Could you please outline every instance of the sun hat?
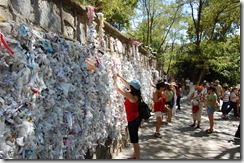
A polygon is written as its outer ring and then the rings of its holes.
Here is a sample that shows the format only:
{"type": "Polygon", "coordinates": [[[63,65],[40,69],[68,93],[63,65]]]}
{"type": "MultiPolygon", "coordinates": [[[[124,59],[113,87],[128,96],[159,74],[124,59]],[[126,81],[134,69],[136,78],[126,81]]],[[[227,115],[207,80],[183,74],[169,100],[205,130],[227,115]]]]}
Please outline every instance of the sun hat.
{"type": "Polygon", "coordinates": [[[139,90],[141,87],[141,85],[139,81],[135,79],[128,82],[128,84],[132,86],[136,89],[139,90]]]}

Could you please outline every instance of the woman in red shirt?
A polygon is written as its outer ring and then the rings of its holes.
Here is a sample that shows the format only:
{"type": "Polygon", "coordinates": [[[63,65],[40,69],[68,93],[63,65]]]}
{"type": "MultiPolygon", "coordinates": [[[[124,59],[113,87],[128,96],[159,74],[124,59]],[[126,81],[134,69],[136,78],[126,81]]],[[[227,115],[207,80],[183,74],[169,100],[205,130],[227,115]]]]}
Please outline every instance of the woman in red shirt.
{"type": "Polygon", "coordinates": [[[138,134],[139,127],[141,122],[141,118],[139,118],[139,114],[138,107],[139,101],[142,99],[140,90],[141,86],[140,82],[137,80],[133,80],[129,82],[128,82],[122,77],[118,74],[115,74],[113,77],[115,84],[116,87],[119,93],[125,97],[125,102],[124,102],[126,113],[126,115],[128,123],[128,127],[130,138],[131,143],[132,143],[134,148],[134,152],[133,159],[140,159],[140,150],[138,134]],[[118,79],[122,79],[121,80],[126,87],[131,91],[128,92],[123,90],[118,84],[118,79]]]}
{"type": "Polygon", "coordinates": [[[154,111],[156,118],[157,122],[156,127],[156,131],[154,135],[155,137],[160,138],[162,137],[160,133],[159,132],[160,128],[162,124],[163,117],[163,113],[164,113],[166,109],[165,107],[166,97],[166,93],[164,92],[165,88],[165,84],[162,82],[156,84],[156,91],[155,91],[153,96],[154,102],[154,111]]]}

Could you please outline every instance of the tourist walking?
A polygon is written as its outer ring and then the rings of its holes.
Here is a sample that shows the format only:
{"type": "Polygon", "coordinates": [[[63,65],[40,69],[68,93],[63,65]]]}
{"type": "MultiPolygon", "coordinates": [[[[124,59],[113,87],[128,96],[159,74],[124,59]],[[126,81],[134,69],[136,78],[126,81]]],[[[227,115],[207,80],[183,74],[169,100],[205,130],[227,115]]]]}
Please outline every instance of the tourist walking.
{"type": "Polygon", "coordinates": [[[234,112],[234,117],[237,118],[238,118],[237,103],[238,98],[239,100],[238,93],[238,88],[234,87],[233,87],[230,93],[230,103],[229,108],[228,108],[226,113],[229,114],[229,113],[233,108],[234,112]]]}
{"type": "Polygon", "coordinates": [[[229,105],[229,101],[230,93],[228,90],[228,86],[223,86],[223,90],[222,93],[223,91],[221,98],[223,102],[221,109],[222,114],[222,118],[224,119],[228,119],[227,109],[229,105]]]}
{"type": "Polygon", "coordinates": [[[182,91],[182,87],[181,83],[178,83],[177,86],[176,91],[177,101],[176,99],[177,110],[181,110],[180,103],[181,98],[183,90],[182,91]]]}

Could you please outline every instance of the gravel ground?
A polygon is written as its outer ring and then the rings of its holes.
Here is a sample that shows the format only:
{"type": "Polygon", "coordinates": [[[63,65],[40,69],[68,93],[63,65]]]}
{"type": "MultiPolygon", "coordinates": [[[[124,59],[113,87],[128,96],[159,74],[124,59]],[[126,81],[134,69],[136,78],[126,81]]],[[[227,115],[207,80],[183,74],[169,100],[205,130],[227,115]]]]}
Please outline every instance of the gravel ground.
{"type": "MultiPolygon", "coordinates": [[[[222,112],[214,112],[214,122],[215,124],[213,133],[209,134],[204,131],[209,128],[209,123],[207,115],[205,111],[203,111],[202,116],[201,128],[199,130],[189,126],[193,123],[192,118],[190,101],[185,98],[181,100],[181,110],[176,112],[172,120],[171,125],[167,125],[165,122],[166,117],[164,117],[163,124],[160,131],[162,138],[155,138],[153,135],[155,131],[155,127],[156,121],[154,115],[150,117],[149,122],[145,122],[139,130],[139,138],[141,150],[141,159],[149,160],[154,159],[182,160],[189,159],[205,160],[210,159],[216,159],[241,160],[241,156],[240,152],[241,150],[240,143],[241,145],[240,139],[235,139],[234,136],[240,121],[236,120],[233,116],[233,112],[230,113],[230,120],[225,120],[221,119],[222,112]]],[[[133,148],[131,144],[126,148],[120,153],[112,159],[127,159],[133,152],[133,148]]]]}

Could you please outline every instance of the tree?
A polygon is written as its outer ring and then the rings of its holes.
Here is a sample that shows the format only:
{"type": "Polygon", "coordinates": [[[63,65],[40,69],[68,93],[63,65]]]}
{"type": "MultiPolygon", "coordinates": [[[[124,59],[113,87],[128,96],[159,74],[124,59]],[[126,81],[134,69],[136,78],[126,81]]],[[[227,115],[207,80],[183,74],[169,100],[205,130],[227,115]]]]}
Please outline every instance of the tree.
{"type": "MultiPolygon", "coordinates": [[[[209,70],[209,61],[211,60],[208,53],[203,53],[203,49],[210,49],[213,44],[215,47],[221,48],[217,50],[219,50],[223,47],[219,46],[219,42],[225,42],[227,37],[238,34],[236,31],[240,26],[240,2],[233,0],[224,1],[218,0],[187,0],[185,5],[189,5],[191,10],[191,15],[192,21],[189,21],[188,36],[189,40],[194,43],[194,47],[195,49],[193,55],[190,57],[198,58],[195,63],[196,67],[193,74],[192,79],[193,80],[201,81],[209,70]],[[203,40],[205,42],[203,47],[202,44],[203,40]]],[[[216,56],[221,56],[222,54],[214,50],[211,57],[216,56]]]]}
{"type": "MultiPolygon", "coordinates": [[[[175,33],[180,33],[178,32],[182,29],[178,26],[182,25],[179,23],[181,16],[182,18],[181,12],[183,4],[179,1],[173,2],[175,1],[166,2],[168,1],[154,0],[139,0],[136,14],[133,20],[136,19],[135,27],[127,31],[128,35],[131,35],[136,38],[143,43],[144,47],[150,47],[153,51],[157,52],[157,57],[161,58],[161,54],[165,53],[169,46],[166,44],[171,44],[172,40],[171,36],[175,35],[175,33]],[[177,30],[173,29],[177,26],[177,30]]],[[[170,48],[167,50],[172,50],[170,48]]]]}
{"type": "Polygon", "coordinates": [[[77,0],[83,5],[89,5],[95,7],[95,12],[101,12],[103,13],[105,18],[107,19],[105,20],[116,28],[121,31],[126,29],[130,27],[130,18],[134,13],[134,9],[137,5],[137,0],[93,0],[77,0]]]}

